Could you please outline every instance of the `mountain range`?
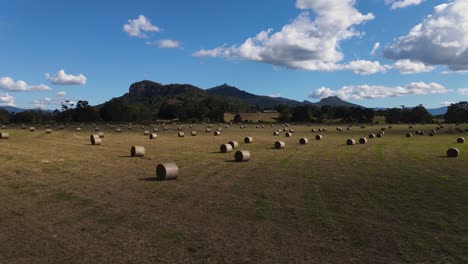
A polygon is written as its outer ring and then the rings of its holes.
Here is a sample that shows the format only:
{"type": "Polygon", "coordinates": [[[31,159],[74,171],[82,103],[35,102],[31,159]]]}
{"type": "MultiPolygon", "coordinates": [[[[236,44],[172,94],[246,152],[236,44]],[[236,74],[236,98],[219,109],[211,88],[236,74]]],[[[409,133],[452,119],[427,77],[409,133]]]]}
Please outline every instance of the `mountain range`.
{"type": "MultiPolygon", "coordinates": [[[[325,105],[330,106],[357,107],[365,108],[365,107],[347,102],[335,96],[324,98],[317,102],[303,101],[303,102],[281,97],[273,97],[253,94],[232,86],[225,84],[205,90],[190,84],[171,84],[165,85],[152,81],[145,80],[131,84],[129,92],[119,97],[113,99],[118,99],[127,104],[138,103],[149,103],[169,97],[179,97],[204,98],[210,95],[214,95],[226,98],[230,100],[236,100],[249,105],[258,106],[264,108],[272,108],[277,105],[284,104],[291,106],[310,105],[314,105],[320,107],[325,105]]],[[[433,115],[441,115],[446,113],[447,107],[432,109],[426,109],[433,115]]],[[[9,106],[0,106],[7,111],[16,113],[28,110],[9,106]]],[[[374,110],[381,110],[386,108],[374,108],[374,110]]],[[[103,104],[95,106],[99,109],[103,104]]]]}

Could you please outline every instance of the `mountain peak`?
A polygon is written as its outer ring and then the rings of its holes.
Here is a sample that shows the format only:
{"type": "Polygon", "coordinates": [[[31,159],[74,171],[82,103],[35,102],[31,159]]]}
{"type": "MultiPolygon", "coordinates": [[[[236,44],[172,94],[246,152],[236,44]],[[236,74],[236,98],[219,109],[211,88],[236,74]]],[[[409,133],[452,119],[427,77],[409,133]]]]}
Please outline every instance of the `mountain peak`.
{"type": "Polygon", "coordinates": [[[331,97],[322,98],[319,102],[315,103],[315,105],[320,106],[335,106],[354,107],[363,107],[361,106],[347,102],[343,100],[336,96],[329,96],[331,97]]]}

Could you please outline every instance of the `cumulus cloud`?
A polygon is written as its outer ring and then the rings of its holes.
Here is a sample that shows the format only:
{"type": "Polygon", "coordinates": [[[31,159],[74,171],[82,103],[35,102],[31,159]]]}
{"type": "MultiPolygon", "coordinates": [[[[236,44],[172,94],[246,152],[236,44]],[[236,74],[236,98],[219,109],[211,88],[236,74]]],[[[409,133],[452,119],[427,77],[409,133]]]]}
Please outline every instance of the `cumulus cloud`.
{"type": "Polygon", "coordinates": [[[54,97],[45,97],[41,99],[35,100],[33,101],[33,105],[38,108],[45,109],[50,108],[50,106],[59,106],[63,104],[70,106],[75,104],[75,101],[69,98],[66,93],[65,91],[58,91],[54,97]]]}
{"type": "Polygon", "coordinates": [[[408,60],[409,59],[404,59],[406,60],[400,60],[395,63],[394,62],[393,68],[399,70],[401,74],[412,74],[417,73],[430,72],[434,70],[436,68],[433,66],[428,66],[421,62],[408,60]]]}
{"type": "Polygon", "coordinates": [[[203,49],[192,54],[196,56],[218,57],[230,59],[241,59],[266,63],[287,68],[317,71],[333,71],[343,69],[347,69],[346,65],[337,64],[345,58],[340,49],[340,42],[361,35],[354,27],[374,18],[373,14],[362,14],[355,8],[355,0],[296,0],[296,7],[304,11],[293,21],[274,34],[272,29],[265,30],[246,40],[242,44],[229,46],[227,44],[211,49],[203,49]],[[315,13],[314,20],[311,20],[311,15],[306,10],[311,10],[315,13]]]}
{"type": "Polygon", "coordinates": [[[149,36],[144,32],[158,32],[160,31],[159,27],[156,26],[152,24],[150,20],[148,19],[143,15],[139,15],[138,18],[134,19],[129,19],[127,24],[124,24],[123,29],[123,31],[127,33],[129,36],[134,37],[142,38],[146,38],[149,36]]]}
{"type": "Polygon", "coordinates": [[[458,93],[462,95],[468,95],[468,88],[461,88],[457,90],[458,93]]]}
{"type": "Polygon", "coordinates": [[[413,82],[405,86],[390,87],[384,86],[356,85],[358,86],[345,86],[338,90],[334,90],[324,87],[319,88],[309,94],[309,97],[314,98],[325,98],[331,96],[336,96],[344,100],[351,99],[378,99],[390,97],[397,97],[409,95],[441,94],[449,92],[449,90],[440,84],[436,83],[413,82]]]}
{"type": "Polygon", "coordinates": [[[15,106],[15,98],[7,93],[5,94],[0,94],[0,106],[15,106]]]}
{"type": "Polygon", "coordinates": [[[37,85],[30,85],[23,81],[22,80],[16,81],[9,77],[0,77],[0,89],[8,91],[19,91],[23,92],[42,91],[47,91],[52,89],[48,86],[43,84],[37,85]]]}
{"type": "Polygon", "coordinates": [[[382,65],[377,61],[373,61],[360,60],[356,61],[352,61],[349,63],[343,66],[343,70],[344,69],[352,70],[355,74],[363,75],[367,75],[376,73],[381,72],[385,72],[389,66],[383,65],[382,65]]]}
{"type": "Polygon", "coordinates": [[[376,42],[373,47],[373,48],[370,53],[373,57],[374,56],[376,52],[380,47],[380,42],[376,42]]]}
{"type": "Polygon", "coordinates": [[[153,41],[149,41],[144,44],[150,45],[154,45],[160,48],[178,48],[182,45],[181,44],[179,41],[168,39],[162,39],[164,40],[153,41]]]}
{"type": "Polygon", "coordinates": [[[418,5],[422,3],[424,1],[422,0],[385,0],[386,4],[391,4],[391,9],[395,10],[396,9],[403,8],[414,5],[418,5]]]}
{"type": "Polygon", "coordinates": [[[407,59],[413,61],[418,61],[430,66],[437,65],[446,65],[450,71],[468,71],[468,15],[468,0],[455,0],[447,3],[436,6],[433,13],[427,17],[423,22],[413,27],[408,34],[400,37],[392,44],[385,47],[383,53],[385,57],[396,60],[402,60],[407,59]]]}
{"type": "Polygon", "coordinates": [[[51,75],[48,73],[44,74],[46,75],[46,79],[50,81],[52,84],[63,85],[85,85],[87,80],[87,78],[82,74],[76,75],[68,74],[62,69],[55,73],[57,74],[51,75]]]}

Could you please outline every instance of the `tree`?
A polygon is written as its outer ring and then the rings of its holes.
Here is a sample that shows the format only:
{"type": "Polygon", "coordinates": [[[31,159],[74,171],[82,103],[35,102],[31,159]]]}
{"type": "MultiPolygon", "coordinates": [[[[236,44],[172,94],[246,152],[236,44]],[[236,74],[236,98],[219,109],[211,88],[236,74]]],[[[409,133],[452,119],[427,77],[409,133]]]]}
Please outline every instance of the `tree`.
{"type": "Polygon", "coordinates": [[[10,122],[10,115],[8,111],[4,109],[0,109],[0,123],[6,123],[10,122]]]}
{"type": "Polygon", "coordinates": [[[101,109],[99,111],[99,115],[104,121],[113,122],[124,122],[129,121],[130,116],[128,107],[124,105],[122,101],[114,99],[105,103],[101,109]]]}
{"type": "Polygon", "coordinates": [[[444,118],[446,122],[455,123],[461,123],[468,122],[468,103],[467,101],[463,101],[455,104],[452,104],[449,106],[444,118]]]}

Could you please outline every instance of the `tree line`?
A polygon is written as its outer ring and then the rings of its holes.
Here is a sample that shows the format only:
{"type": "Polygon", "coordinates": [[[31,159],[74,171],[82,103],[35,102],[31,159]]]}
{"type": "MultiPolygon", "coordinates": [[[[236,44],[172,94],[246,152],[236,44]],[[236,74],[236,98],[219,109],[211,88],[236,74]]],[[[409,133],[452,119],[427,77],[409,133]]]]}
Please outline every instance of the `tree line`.
{"type": "MultiPolygon", "coordinates": [[[[71,122],[148,122],[160,119],[176,119],[187,122],[206,121],[218,122],[230,120],[224,120],[224,113],[255,112],[265,110],[258,106],[249,106],[245,104],[215,96],[211,96],[195,102],[188,100],[166,100],[156,107],[145,104],[127,104],[118,99],[113,99],[98,107],[91,107],[86,100],[77,101],[76,106],[62,105],[62,109],[53,111],[30,110],[17,113],[10,113],[0,108],[0,123],[37,123],[58,122],[62,123],[71,122]]],[[[278,122],[311,122],[320,123],[332,121],[350,123],[372,123],[376,116],[383,116],[387,123],[430,123],[434,121],[432,116],[422,104],[412,108],[405,107],[377,110],[355,107],[303,105],[293,107],[286,105],[278,105],[274,108],[279,114],[278,122]]],[[[468,122],[468,102],[460,102],[450,106],[444,117],[445,121],[451,123],[463,123],[468,122]]],[[[242,121],[241,116],[237,115],[235,121],[242,121]]]]}

